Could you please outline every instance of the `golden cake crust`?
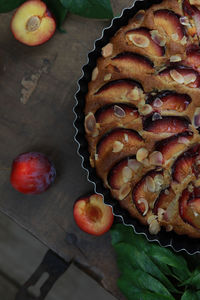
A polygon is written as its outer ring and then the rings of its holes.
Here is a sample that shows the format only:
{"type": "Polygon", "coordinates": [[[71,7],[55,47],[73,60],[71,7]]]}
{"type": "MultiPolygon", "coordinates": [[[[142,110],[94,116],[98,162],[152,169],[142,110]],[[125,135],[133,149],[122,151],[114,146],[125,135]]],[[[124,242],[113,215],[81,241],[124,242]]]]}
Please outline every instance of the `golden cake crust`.
{"type": "Polygon", "coordinates": [[[200,140],[198,119],[200,111],[200,59],[199,36],[195,31],[195,24],[192,17],[183,10],[183,6],[190,5],[189,1],[165,0],[160,4],[151,6],[148,10],[139,12],[131,18],[128,24],[117,31],[108,44],[102,48],[102,56],[98,59],[89,84],[85,104],[85,129],[89,147],[91,166],[95,168],[99,177],[103,180],[105,187],[109,188],[113,196],[134,218],[138,218],[143,224],[148,224],[150,233],[157,234],[163,225],[167,231],[173,230],[179,234],[186,234],[192,237],[200,238],[200,188],[198,167],[200,159],[200,140]]]}

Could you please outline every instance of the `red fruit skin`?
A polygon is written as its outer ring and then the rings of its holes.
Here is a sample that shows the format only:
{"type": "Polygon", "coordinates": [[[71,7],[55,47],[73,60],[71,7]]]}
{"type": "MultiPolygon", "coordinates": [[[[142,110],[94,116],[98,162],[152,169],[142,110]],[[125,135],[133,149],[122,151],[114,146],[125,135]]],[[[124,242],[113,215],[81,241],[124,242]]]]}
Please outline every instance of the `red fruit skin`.
{"type": "Polygon", "coordinates": [[[114,216],[112,212],[112,208],[111,207],[104,204],[102,196],[96,194],[86,197],[82,197],[78,199],[75,203],[73,211],[74,219],[79,228],[83,231],[89,234],[97,236],[103,235],[105,233],[110,229],[112,225],[114,220],[114,216]]]}
{"type": "Polygon", "coordinates": [[[32,195],[35,194],[39,194],[47,190],[54,181],[56,176],[56,171],[53,165],[44,154],[37,152],[30,152],[21,154],[13,161],[11,174],[10,181],[13,187],[18,191],[24,194],[28,194],[32,195]]]}

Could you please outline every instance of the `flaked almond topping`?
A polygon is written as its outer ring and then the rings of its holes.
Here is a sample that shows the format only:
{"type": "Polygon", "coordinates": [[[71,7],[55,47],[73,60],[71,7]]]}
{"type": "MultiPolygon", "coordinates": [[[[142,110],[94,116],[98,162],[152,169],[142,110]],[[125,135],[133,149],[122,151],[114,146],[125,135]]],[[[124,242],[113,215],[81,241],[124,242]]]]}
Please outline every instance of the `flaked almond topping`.
{"type": "Polygon", "coordinates": [[[108,43],[107,45],[102,48],[102,56],[106,58],[107,57],[111,56],[113,52],[113,44],[112,43],[108,43]]]}
{"type": "Polygon", "coordinates": [[[181,24],[185,26],[190,26],[190,23],[188,17],[184,16],[181,16],[183,17],[179,17],[181,18],[179,19],[181,24]]]}
{"type": "Polygon", "coordinates": [[[179,137],[178,139],[178,143],[187,145],[191,142],[185,137],[179,137]]]}
{"type": "Polygon", "coordinates": [[[198,215],[200,214],[194,211],[194,216],[196,217],[200,216],[198,215]]]}
{"type": "Polygon", "coordinates": [[[128,37],[131,42],[136,46],[138,47],[145,48],[149,46],[150,42],[150,40],[148,39],[149,38],[141,34],[137,33],[130,33],[132,34],[128,34],[128,37]]]}
{"type": "Polygon", "coordinates": [[[160,229],[160,225],[157,220],[153,220],[149,226],[149,230],[150,234],[155,235],[159,233],[157,232],[159,232],[161,228],[160,229]]]}
{"type": "Polygon", "coordinates": [[[120,118],[122,118],[126,116],[126,114],[124,110],[119,106],[118,105],[114,105],[114,115],[120,118]]]}
{"type": "Polygon", "coordinates": [[[123,149],[124,145],[124,144],[119,141],[115,141],[113,145],[113,149],[112,152],[117,153],[119,152],[123,149]]]}
{"type": "Polygon", "coordinates": [[[161,117],[160,113],[156,113],[158,112],[154,113],[152,117],[152,121],[158,120],[162,119],[162,115],[161,117]]]}
{"type": "Polygon", "coordinates": [[[138,25],[142,24],[143,21],[145,16],[145,11],[144,10],[140,10],[133,18],[134,23],[138,25]]]}
{"type": "Polygon", "coordinates": [[[200,107],[196,108],[194,115],[193,122],[194,127],[196,128],[200,127],[200,107]]]}
{"type": "Polygon", "coordinates": [[[175,33],[171,35],[171,37],[173,41],[177,41],[178,39],[178,35],[179,34],[175,33]]]}
{"type": "Polygon", "coordinates": [[[94,114],[91,112],[89,112],[86,117],[85,120],[85,128],[86,132],[90,134],[95,132],[96,130],[96,120],[94,114]]]}
{"type": "Polygon", "coordinates": [[[146,148],[140,148],[137,152],[136,157],[137,161],[141,162],[148,157],[149,152],[148,151],[146,148]]]}
{"type": "Polygon", "coordinates": [[[165,211],[163,208],[158,208],[158,220],[161,221],[162,221],[165,211]]]}
{"type": "Polygon", "coordinates": [[[95,67],[92,73],[92,81],[95,81],[97,79],[99,72],[99,71],[98,67],[95,67]]]}
{"type": "Polygon", "coordinates": [[[166,228],[166,232],[171,232],[173,230],[173,226],[171,225],[167,225],[166,228]]]}
{"type": "Polygon", "coordinates": [[[184,82],[186,85],[191,83],[195,82],[197,78],[196,74],[192,73],[185,75],[184,78],[184,82]]]}
{"type": "Polygon", "coordinates": [[[170,58],[170,62],[178,62],[182,60],[181,56],[179,55],[172,55],[170,58]]]}
{"type": "Polygon", "coordinates": [[[145,167],[149,167],[150,166],[149,159],[147,158],[143,160],[142,163],[145,167]]]}
{"type": "Polygon", "coordinates": [[[152,177],[151,176],[147,176],[146,179],[146,183],[145,181],[148,191],[154,193],[155,191],[155,183],[152,177]]]}
{"type": "Polygon", "coordinates": [[[112,74],[110,72],[108,75],[107,73],[104,77],[104,81],[108,81],[112,78],[112,74]]]}
{"type": "Polygon", "coordinates": [[[199,6],[200,4],[200,0],[189,0],[189,1],[191,5],[195,5],[199,6]]]}
{"type": "Polygon", "coordinates": [[[143,214],[144,217],[147,213],[149,209],[149,206],[147,200],[145,198],[141,198],[138,200],[138,204],[142,204],[143,203],[145,207],[145,210],[143,214]]]}
{"type": "Polygon", "coordinates": [[[150,225],[152,221],[156,220],[157,218],[157,216],[156,215],[152,215],[148,217],[147,221],[148,225],[150,225]]]}
{"type": "Polygon", "coordinates": [[[150,165],[158,166],[162,166],[163,162],[163,157],[162,153],[158,151],[156,151],[152,152],[149,156],[149,161],[150,165]]]}
{"type": "Polygon", "coordinates": [[[152,108],[149,104],[146,104],[144,105],[140,107],[139,106],[139,110],[140,114],[145,115],[147,115],[151,113],[153,109],[152,108]]]}
{"type": "Polygon", "coordinates": [[[157,107],[161,107],[163,104],[163,103],[160,98],[156,98],[153,103],[153,106],[159,108],[157,107]]]}
{"type": "Polygon", "coordinates": [[[184,36],[181,41],[182,46],[183,45],[187,44],[187,38],[188,37],[184,36]]]}
{"type": "Polygon", "coordinates": [[[127,94],[127,98],[130,100],[138,101],[140,98],[141,91],[140,90],[138,87],[135,87],[135,88],[131,90],[132,91],[127,94]]]}
{"type": "Polygon", "coordinates": [[[118,199],[121,200],[122,200],[130,193],[131,189],[130,185],[126,184],[124,184],[121,188],[119,192],[119,194],[118,199]]]}
{"type": "Polygon", "coordinates": [[[167,189],[165,189],[164,193],[167,195],[169,195],[169,190],[167,189]]]}
{"type": "Polygon", "coordinates": [[[132,177],[132,171],[129,167],[125,166],[122,171],[123,179],[124,183],[126,183],[130,181],[132,177]]]}
{"type": "Polygon", "coordinates": [[[128,167],[130,168],[135,172],[141,168],[142,166],[142,164],[135,159],[129,159],[128,162],[128,167]]]}
{"type": "Polygon", "coordinates": [[[95,161],[99,160],[98,159],[98,154],[95,154],[95,161]]]}
{"type": "Polygon", "coordinates": [[[153,30],[150,32],[152,40],[157,44],[162,47],[165,46],[166,42],[166,41],[165,37],[160,34],[159,34],[158,30],[153,30]]]}
{"type": "Polygon", "coordinates": [[[94,132],[92,133],[92,137],[97,137],[99,134],[99,130],[96,128],[94,132]]]}
{"type": "Polygon", "coordinates": [[[129,140],[128,134],[124,134],[124,138],[125,142],[128,142],[129,140]]]}
{"type": "Polygon", "coordinates": [[[171,70],[170,71],[170,75],[175,82],[176,80],[176,82],[181,84],[185,82],[184,78],[179,72],[174,69],[173,69],[171,70]]]}
{"type": "Polygon", "coordinates": [[[195,187],[191,184],[189,184],[188,186],[188,190],[191,194],[193,192],[194,188],[195,187]]]}
{"type": "Polygon", "coordinates": [[[164,177],[160,174],[158,175],[156,175],[154,179],[155,185],[155,190],[156,192],[160,191],[164,182],[164,177]]]}

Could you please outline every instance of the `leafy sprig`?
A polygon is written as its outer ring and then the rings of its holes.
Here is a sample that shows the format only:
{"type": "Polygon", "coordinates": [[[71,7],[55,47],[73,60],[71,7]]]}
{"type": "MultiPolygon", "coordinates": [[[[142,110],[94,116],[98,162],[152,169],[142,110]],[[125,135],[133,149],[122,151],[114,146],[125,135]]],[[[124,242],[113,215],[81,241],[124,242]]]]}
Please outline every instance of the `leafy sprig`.
{"type": "MultiPolygon", "coordinates": [[[[89,18],[104,19],[109,19],[113,17],[112,6],[111,8],[110,0],[41,0],[45,2],[55,17],[59,28],[62,25],[68,12],[85,17],[89,18]]],[[[0,13],[5,13],[11,11],[19,6],[28,0],[0,0],[0,13]]]]}
{"type": "Polygon", "coordinates": [[[200,300],[200,268],[198,263],[193,269],[190,269],[186,260],[182,255],[175,253],[169,249],[161,247],[154,243],[149,243],[143,236],[134,234],[132,228],[117,223],[111,230],[112,244],[115,250],[117,257],[117,262],[121,275],[118,281],[119,288],[128,300],[174,300],[178,299],[185,300],[200,300]]]}

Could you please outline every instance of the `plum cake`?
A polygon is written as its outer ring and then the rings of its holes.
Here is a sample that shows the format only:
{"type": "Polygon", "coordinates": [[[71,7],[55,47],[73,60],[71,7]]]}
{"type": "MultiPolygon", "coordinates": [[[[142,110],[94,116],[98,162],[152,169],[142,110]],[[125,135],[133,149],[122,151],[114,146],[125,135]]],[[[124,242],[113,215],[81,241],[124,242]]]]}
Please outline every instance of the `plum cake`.
{"type": "Polygon", "coordinates": [[[101,50],[101,54],[92,73],[85,101],[85,133],[88,143],[91,165],[102,180],[106,188],[110,189],[113,198],[120,202],[121,206],[129,212],[132,217],[147,225],[151,234],[157,234],[163,228],[167,231],[174,231],[179,234],[185,234],[191,237],[200,238],[200,91],[200,0],[164,0],[146,10],[141,10],[129,20],[128,25],[121,27],[105,46],[101,50]]]}

